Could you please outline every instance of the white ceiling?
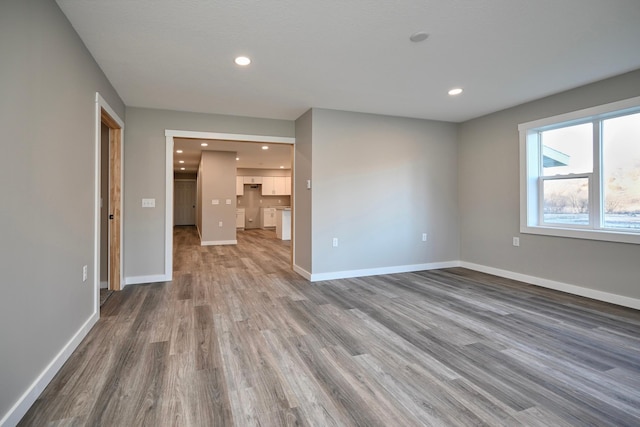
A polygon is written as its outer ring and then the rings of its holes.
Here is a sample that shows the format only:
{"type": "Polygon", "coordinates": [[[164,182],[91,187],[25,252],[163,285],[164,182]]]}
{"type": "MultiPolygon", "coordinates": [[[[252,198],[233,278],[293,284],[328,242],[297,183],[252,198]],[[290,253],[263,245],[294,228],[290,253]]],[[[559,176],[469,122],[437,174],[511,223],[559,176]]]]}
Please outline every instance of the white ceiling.
{"type": "Polygon", "coordinates": [[[202,150],[213,151],[224,151],[235,152],[237,157],[236,168],[270,169],[279,169],[290,170],[292,160],[291,145],[278,143],[259,143],[219,140],[207,140],[180,138],[174,137],[174,172],[191,173],[197,172],[202,150]],[[262,150],[263,145],[269,147],[267,150],[262,150]],[[207,147],[202,147],[201,143],[206,143],[207,147]],[[176,151],[182,149],[182,154],[176,151]],[[186,170],[181,170],[182,166],[186,170]]]}
{"type": "Polygon", "coordinates": [[[458,122],[635,69],[640,68],[640,0],[238,0],[230,1],[216,0],[56,0],[125,103],[130,106],[294,120],[311,107],[364,112],[458,122]],[[243,69],[232,63],[237,55],[248,55],[254,63],[243,69]],[[424,30],[431,36],[422,43],[409,42],[410,34],[424,30]],[[448,89],[460,86],[466,91],[458,97],[447,96],[448,89]]]}

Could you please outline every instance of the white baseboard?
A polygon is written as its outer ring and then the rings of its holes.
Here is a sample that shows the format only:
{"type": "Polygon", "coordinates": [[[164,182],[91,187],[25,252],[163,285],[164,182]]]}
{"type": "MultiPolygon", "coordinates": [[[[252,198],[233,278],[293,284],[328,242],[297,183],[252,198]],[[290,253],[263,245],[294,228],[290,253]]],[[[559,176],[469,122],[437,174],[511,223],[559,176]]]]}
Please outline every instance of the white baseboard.
{"type": "Polygon", "coordinates": [[[201,246],[230,245],[235,245],[237,244],[237,240],[221,240],[219,241],[201,241],[201,246]]]}
{"type": "Polygon", "coordinates": [[[148,283],[163,282],[171,281],[172,279],[171,277],[163,274],[157,275],[135,276],[125,277],[125,285],[140,284],[148,283]]]}
{"type": "Polygon", "coordinates": [[[547,279],[537,277],[500,269],[472,263],[461,261],[459,266],[469,269],[506,278],[516,280],[530,284],[560,291],[622,306],[640,310],[640,299],[633,298],[605,292],[547,279]]]}
{"type": "Polygon", "coordinates": [[[100,288],[103,289],[108,288],[108,281],[101,281],[100,284],[100,288]]]}
{"type": "MultiPolygon", "coordinates": [[[[460,266],[460,261],[447,261],[443,262],[395,266],[367,269],[343,271],[324,273],[310,274],[308,279],[312,282],[349,278],[370,276],[410,272],[447,268],[456,267],[460,266]]],[[[299,272],[300,274],[305,275],[299,272]]]]}
{"type": "Polygon", "coordinates": [[[294,271],[311,282],[388,274],[457,267],[461,267],[538,286],[592,299],[640,310],[640,299],[633,298],[561,282],[518,273],[510,271],[463,261],[450,261],[446,262],[399,266],[379,268],[321,273],[313,274],[296,265],[293,266],[294,271]]]}
{"type": "Polygon", "coordinates": [[[312,277],[311,273],[300,267],[294,264],[293,266],[293,270],[299,274],[304,278],[307,280],[311,281],[311,277],[312,277]]]}
{"type": "Polygon", "coordinates": [[[99,314],[96,312],[91,315],[67,343],[40,374],[37,378],[6,414],[0,420],[0,427],[16,426],[49,383],[99,319],[99,314]]]}

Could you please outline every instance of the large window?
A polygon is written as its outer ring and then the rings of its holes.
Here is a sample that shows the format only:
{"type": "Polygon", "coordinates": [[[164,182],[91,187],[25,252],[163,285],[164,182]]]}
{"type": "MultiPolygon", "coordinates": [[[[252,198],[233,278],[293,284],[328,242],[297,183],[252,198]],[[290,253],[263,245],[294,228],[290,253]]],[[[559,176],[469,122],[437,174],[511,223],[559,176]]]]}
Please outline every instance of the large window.
{"type": "Polygon", "coordinates": [[[521,139],[521,232],[633,243],[640,243],[640,97],[628,100],[519,125],[521,139]]]}

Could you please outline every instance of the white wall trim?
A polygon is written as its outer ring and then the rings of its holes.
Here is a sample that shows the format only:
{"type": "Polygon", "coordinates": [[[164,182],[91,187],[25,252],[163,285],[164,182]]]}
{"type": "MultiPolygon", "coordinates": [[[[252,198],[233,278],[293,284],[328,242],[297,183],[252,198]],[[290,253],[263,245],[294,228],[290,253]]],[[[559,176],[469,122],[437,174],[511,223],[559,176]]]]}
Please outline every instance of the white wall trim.
{"type": "Polygon", "coordinates": [[[537,277],[500,269],[472,263],[462,261],[460,264],[461,267],[518,281],[575,295],[589,298],[622,306],[640,310],[640,299],[633,298],[596,290],[556,281],[537,277]]]}
{"type": "Polygon", "coordinates": [[[174,143],[173,136],[166,136],[166,143],[165,166],[166,170],[165,179],[165,238],[164,275],[170,280],[172,280],[173,272],[173,228],[174,224],[173,213],[174,208],[173,201],[174,192],[173,155],[173,151],[174,143]]]}
{"type": "MultiPolygon", "coordinates": [[[[96,92],[95,101],[95,184],[94,190],[95,194],[94,217],[94,252],[95,256],[94,261],[94,288],[96,293],[94,297],[95,303],[94,311],[99,313],[100,262],[100,244],[101,184],[101,122],[102,124],[101,110],[105,110],[110,117],[121,127],[120,143],[121,177],[120,186],[122,196],[124,193],[124,170],[123,166],[124,156],[124,135],[125,125],[123,121],[98,92],[96,92]]],[[[120,227],[119,231],[121,248],[120,253],[120,284],[124,283],[124,236],[123,231],[124,225],[123,214],[123,197],[120,198],[120,210],[121,214],[120,227]]]]}
{"type": "Polygon", "coordinates": [[[640,299],[610,293],[552,280],[537,277],[506,270],[496,268],[463,261],[449,261],[445,262],[410,265],[378,268],[313,274],[296,265],[293,266],[294,271],[311,282],[378,275],[420,271],[458,267],[461,267],[538,286],[617,305],[640,310],[640,299]]]}
{"type": "Polygon", "coordinates": [[[211,139],[232,141],[249,142],[279,143],[286,144],[295,144],[295,138],[291,137],[284,137],[260,135],[231,134],[227,133],[203,132],[176,130],[165,130],[165,137],[177,137],[199,139],[211,139]]]}
{"type": "MultiPolygon", "coordinates": [[[[164,282],[172,280],[173,267],[173,186],[174,180],[173,175],[174,137],[198,139],[208,139],[232,141],[276,143],[293,145],[295,142],[295,137],[287,137],[260,135],[232,134],[228,133],[205,132],[165,129],[165,135],[166,143],[165,166],[165,262],[164,282]]],[[[237,244],[237,240],[232,243],[218,243],[202,242],[201,245],[220,244],[237,244]]],[[[292,192],[294,179],[294,171],[292,171],[292,192]]],[[[148,283],[146,282],[135,282],[138,283],[148,283]]],[[[294,242],[291,243],[293,248],[294,242]]]]}
{"type": "Polygon", "coordinates": [[[447,261],[443,262],[396,266],[366,269],[343,271],[311,274],[310,281],[313,282],[349,278],[370,276],[410,272],[430,270],[457,267],[461,266],[459,261],[447,261]]]}
{"type": "Polygon", "coordinates": [[[158,275],[130,276],[125,278],[126,285],[140,284],[151,283],[164,282],[171,281],[172,277],[165,275],[160,274],[158,275]]]}
{"type": "Polygon", "coordinates": [[[94,312],[40,374],[36,379],[0,421],[0,427],[16,426],[19,422],[53,378],[74,351],[99,319],[99,314],[94,312]]]}
{"type": "Polygon", "coordinates": [[[312,274],[301,267],[300,267],[294,263],[293,268],[293,270],[307,280],[311,281],[312,274]]]}
{"type": "Polygon", "coordinates": [[[218,241],[201,241],[201,246],[208,246],[227,245],[237,245],[237,240],[220,240],[218,241]]]}

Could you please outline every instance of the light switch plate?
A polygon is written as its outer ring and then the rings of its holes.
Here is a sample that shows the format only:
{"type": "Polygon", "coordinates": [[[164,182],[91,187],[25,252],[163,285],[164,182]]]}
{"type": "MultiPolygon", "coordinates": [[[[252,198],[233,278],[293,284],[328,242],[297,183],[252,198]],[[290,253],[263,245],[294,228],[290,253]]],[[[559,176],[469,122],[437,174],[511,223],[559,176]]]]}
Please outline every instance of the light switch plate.
{"type": "Polygon", "coordinates": [[[225,202],[226,205],[231,205],[231,199],[226,199],[225,202]]]}
{"type": "Polygon", "coordinates": [[[219,200],[217,199],[213,199],[212,201],[212,205],[219,205],[219,200]]]}
{"type": "Polygon", "coordinates": [[[155,206],[155,199],[144,199],[143,197],[142,202],[142,207],[145,208],[154,208],[155,206]]]}

